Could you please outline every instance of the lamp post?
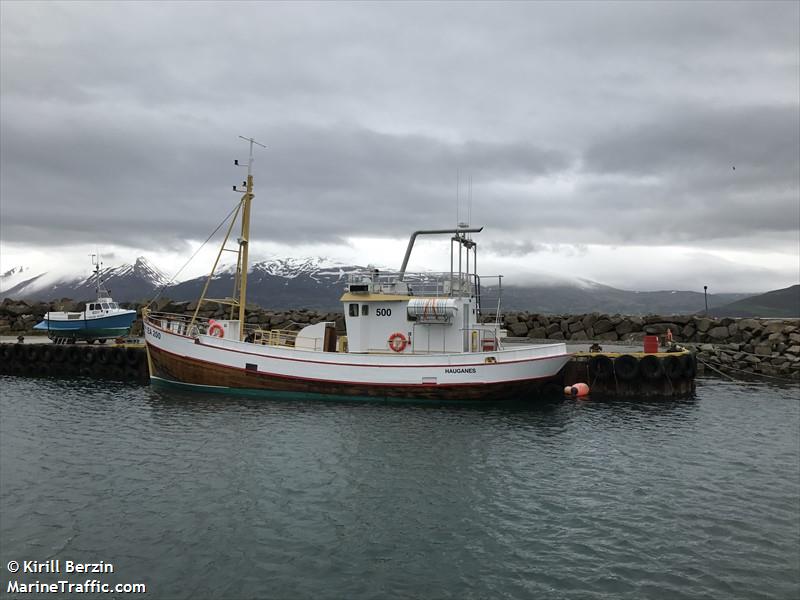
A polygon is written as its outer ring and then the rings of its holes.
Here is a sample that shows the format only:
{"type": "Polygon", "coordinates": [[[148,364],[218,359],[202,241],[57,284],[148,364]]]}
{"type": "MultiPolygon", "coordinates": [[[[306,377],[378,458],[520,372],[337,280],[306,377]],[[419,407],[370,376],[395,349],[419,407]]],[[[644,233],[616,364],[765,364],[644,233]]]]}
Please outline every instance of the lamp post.
{"type": "Polygon", "coordinates": [[[708,307],[707,292],[708,286],[704,284],[704,291],[705,311],[705,316],[709,315],[708,314],[708,307]]]}

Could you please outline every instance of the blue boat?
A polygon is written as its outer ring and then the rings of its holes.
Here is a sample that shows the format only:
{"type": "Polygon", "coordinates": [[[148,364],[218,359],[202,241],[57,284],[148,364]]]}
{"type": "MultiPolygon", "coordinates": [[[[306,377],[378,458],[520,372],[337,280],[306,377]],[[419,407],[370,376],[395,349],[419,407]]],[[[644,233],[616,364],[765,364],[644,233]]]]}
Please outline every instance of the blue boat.
{"type": "Polygon", "coordinates": [[[100,268],[101,264],[98,259],[95,270],[96,282],[96,300],[87,303],[83,312],[49,312],[44,315],[44,319],[33,328],[36,330],[47,331],[50,338],[58,342],[69,342],[73,343],[78,340],[84,340],[90,344],[97,340],[102,344],[107,340],[127,335],[136,317],[136,311],[122,308],[111,298],[109,293],[103,288],[100,278],[100,268]]]}

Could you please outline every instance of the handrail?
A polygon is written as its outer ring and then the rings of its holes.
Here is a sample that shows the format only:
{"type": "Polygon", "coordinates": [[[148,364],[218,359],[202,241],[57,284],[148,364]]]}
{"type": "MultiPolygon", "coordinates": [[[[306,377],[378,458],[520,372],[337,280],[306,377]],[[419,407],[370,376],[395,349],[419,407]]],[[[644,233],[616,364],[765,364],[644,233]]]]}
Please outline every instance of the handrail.
{"type": "Polygon", "coordinates": [[[417,236],[422,235],[458,234],[459,233],[478,233],[482,231],[483,227],[478,228],[460,228],[450,229],[428,230],[419,230],[412,233],[407,248],[400,270],[398,280],[403,281],[407,265],[417,236]]]}

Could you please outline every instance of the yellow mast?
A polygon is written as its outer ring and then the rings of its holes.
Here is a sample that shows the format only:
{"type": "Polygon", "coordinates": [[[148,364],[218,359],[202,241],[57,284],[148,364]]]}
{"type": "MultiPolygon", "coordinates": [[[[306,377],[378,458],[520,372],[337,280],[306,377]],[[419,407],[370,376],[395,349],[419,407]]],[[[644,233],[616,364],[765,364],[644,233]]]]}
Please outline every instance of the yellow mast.
{"type": "Polygon", "coordinates": [[[250,213],[251,203],[253,196],[253,178],[252,174],[253,152],[253,145],[255,144],[265,148],[265,146],[257,142],[252,138],[238,137],[250,142],[250,147],[248,165],[248,171],[246,183],[246,190],[242,200],[243,206],[242,215],[241,236],[239,240],[240,252],[240,260],[238,261],[240,270],[239,277],[240,285],[238,303],[239,301],[239,317],[240,325],[239,330],[240,340],[244,340],[246,299],[247,285],[249,236],[250,230],[250,213]]]}
{"type": "MultiPolygon", "coordinates": [[[[240,341],[244,339],[248,262],[248,253],[250,226],[250,210],[253,197],[253,182],[252,169],[254,144],[265,148],[267,147],[253,139],[238,136],[251,144],[247,166],[248,170],[247,179],[244,183],[246,190],[240,190],[234,185],[232,190],[244,193],[236,210],[206,282],[189,325],[190,330],[195,323],[201,305],[206,301],[213,301],[205,297],[223,251],[236,251],[231,249],[227,249],[226,245],[240,210],[242,215],[241,234],[237,244],[239,244],[234,292],[233,298],[212,300],[222,304],[227,304],[231,306],[231,318],[233,318],[233,310],[237,305],[239,309],[238,319],[240,323],[239,332],[240,341]]],[[[234,164],[240,167],[239,161],[235,159],[234,164]]]]}
{"type": "Polygon", "coordinates": [[[252,191],[253,187],[253,178],[251,174],[248,174],[247,181],[247,190],[243,198],[243,205],[241,235],[239,241],[241,257],[240,264],[239,316],[240,326],[240,340],[244,337],[245,314],[247,285],[249,228],[250,213],[251,201],[253,197],[252,191]]]}

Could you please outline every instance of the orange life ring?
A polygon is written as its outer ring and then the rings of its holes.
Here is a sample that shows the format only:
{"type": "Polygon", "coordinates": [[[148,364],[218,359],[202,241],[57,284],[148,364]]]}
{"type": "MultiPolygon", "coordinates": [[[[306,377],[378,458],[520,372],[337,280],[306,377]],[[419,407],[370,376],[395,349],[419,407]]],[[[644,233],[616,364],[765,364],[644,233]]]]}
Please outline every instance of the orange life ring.
{"type": "Polygon", "coordinates": [[[395,332],[389,337],[388,342],[390,349],[396,352],[403,352],[407,346],[407,339],[403,333],[399,332],[395,332]]]}
{"type": "Polygon", "coordinates": [[[213,320],[209,322],[208,333],[209,335],[221,338],[225,337],[224,336],[224,329],[221,324],[217,323],[217,322],[213,320]]]}

